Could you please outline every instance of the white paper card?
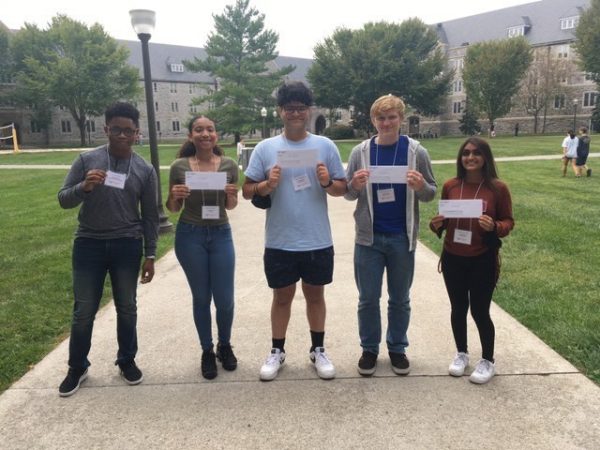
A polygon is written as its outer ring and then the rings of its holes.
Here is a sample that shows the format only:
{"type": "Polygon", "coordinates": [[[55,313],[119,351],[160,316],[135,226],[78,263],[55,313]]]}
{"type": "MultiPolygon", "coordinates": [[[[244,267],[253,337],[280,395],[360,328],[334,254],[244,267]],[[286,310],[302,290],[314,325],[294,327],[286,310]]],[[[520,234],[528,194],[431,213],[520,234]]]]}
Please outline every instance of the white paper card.
{"type": "Polygon", "coordinates": [[[474,199],[470,200],[439,200],[439,214],[444,216],[446,218],[479,218],[483,212],[483,204],[482,199],[474,199]]]}
{"type": "Polygon", "coordinates": [[[192,190],[224,190],[225,188],[227,177],[225,172],[203,172],[185,171],[185,185],[189,187],[192,190]]]}
{"type": "Polygon", "coordinates": [[[124,189],[127,176],[127,174],[123,173],[119,173],[108,170],[106,173],[106,176],[104,181],[104,185],[120,189],[124,189]]]}
{"type": "Polygon", "coordinates": [[[457,243],[468,245],[470,245],[472,240],[472,232],[468,230],[455,229],[454,232],[454,242],[457,243]]]}
{"type": "Polygon", "coordinates": [[[408,166],[392,166],[381,165],[377,166],[369,166],[369,183],[394,184],[407,184],[407,174],[408,166]]]}
{"type": "Polygon", "coordinates": [[[219,219],[219,206],[202,206],[202,219],[219,219]]]}
{"type": "Polygon", "coordinates": [[[293,178],[293,182],[294,190],[297,191],[309,188],[311,187],[311,182],[309,177],[305,174],[301,175],[300,175],[293,178]]]}
{"type": "Polygon", "coordinates": [[[277,164],[282,168],[305,168],[307,167],[316,168],[318,160],[318,149],[302,149],[300,150],[281,150],[277,151],[277,164]]]}
{"type": "Polygon", "coordinates": [[[395,200],[395,195],[393,187],[388,189],[378,189],[377,192],[378,203],[383,203],[394,202],[395,200]]]}

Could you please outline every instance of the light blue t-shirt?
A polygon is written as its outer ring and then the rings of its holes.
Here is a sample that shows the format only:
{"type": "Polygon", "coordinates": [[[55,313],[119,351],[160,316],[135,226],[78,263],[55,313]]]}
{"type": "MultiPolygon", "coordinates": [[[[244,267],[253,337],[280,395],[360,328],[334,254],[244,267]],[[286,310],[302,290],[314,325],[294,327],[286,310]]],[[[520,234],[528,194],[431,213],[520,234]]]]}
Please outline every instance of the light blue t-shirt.
{"type": "MultiPolygon", "coordinates": [[[[320,186],[315,167],[283,169],[278,187],[271,193],[272,205],[267,211],[265,233],[265,247],[289,251],[310,251],[329,247],[333,244],[327,209],[327,192],[320,186]],[[311,187],[295,191],[293,178],[307,174],[311,187]]],[[[253,150],[245,176],[257,182],[267,180],[270,169],[277,163],[277,151],[289,149],[293,150],[314,149],[318,150],[318,161],[326,164],[331,179],[345,179],[345,173],[337,147],[332,141],[325,137],[309,134],[306,139],[296,142],[288,140],[281,135],[261,141],[253,150]]]]}

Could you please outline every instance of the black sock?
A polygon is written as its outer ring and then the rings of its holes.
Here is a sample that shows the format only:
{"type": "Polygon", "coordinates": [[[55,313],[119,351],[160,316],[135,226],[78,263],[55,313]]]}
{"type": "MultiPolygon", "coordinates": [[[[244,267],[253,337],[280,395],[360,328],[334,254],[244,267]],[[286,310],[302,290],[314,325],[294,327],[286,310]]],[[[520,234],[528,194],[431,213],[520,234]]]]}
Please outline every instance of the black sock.
{"type": "Polygon", "coordinates": [[[310,352],[314,351],[316,347],[323,347],[324,340],[324,336],[325,332],[324,331],[320,332],[310,331],[312,344],[310,351],[310,352]]]}
{"type": "Polygon", "coordinates": [[[272,348],[276,348],[280,350],[281,352],[285,352],[284,351],[285,338],[279,339],[272,338],[272,348]]]}

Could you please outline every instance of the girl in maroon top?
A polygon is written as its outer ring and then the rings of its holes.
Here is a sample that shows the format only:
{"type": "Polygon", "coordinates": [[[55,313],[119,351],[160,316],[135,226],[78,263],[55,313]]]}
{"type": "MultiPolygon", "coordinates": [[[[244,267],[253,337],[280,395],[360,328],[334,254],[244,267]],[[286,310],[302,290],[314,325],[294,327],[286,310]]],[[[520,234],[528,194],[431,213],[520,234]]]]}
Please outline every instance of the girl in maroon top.
{"type": "Polygon", "coordinates": [[[499,249],[501,245],[500,238],[508,235],[514,226],[511,198],[508,187],[498,179],[495,163],[489,144],[481,137],[470,137],[460,147],[457,158],[457,176],[447,181],[443,186],[442,200],[461,200],[482,199],[484,213],[478,218],[445,219],[441,214],[431,218],[430,227],[440,238],[446,230],[441,261],[441,268],[451,304],[451,322],[457,353],[449,368],[449,373],[454,376],[462,376],[469,363],[467,344],[467,315],[469,308],[477,326],[482,346],[482,356],[469,378],[471,382],[480,384],[488,382],[495,375],[494,354],[495,329],[489,313],[492,296],[498,279],[500,266],[499,249]]]}

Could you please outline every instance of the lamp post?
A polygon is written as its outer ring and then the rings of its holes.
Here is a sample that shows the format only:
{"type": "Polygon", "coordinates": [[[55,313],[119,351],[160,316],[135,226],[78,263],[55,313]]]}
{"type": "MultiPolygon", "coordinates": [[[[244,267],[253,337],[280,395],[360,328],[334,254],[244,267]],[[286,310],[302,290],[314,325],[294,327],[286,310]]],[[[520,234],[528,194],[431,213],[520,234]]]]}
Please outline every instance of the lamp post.
{"type": "Polygon", "coordinates": [[[272,113],[273,119],[273,121],[274,135],[277,131],[277,118],[278,116],[277,111],[275,108],[272,113]]]}
{"type": "Polygon", "coordinates": [[[573,131],[576,132],[576,122],[577,114],[578,100],[576,97],[573,101],[574,110],[573,125],[573,131]]]}
{"type": "Polygon", "coordinates": [[[155,25],[155,12],[150,10],[139,9],[129,11],[133,28],[141,42],[144,74],[144,80],[146,99],[149,143],[151,158],[151,162],[155,170],[157,178],[157,196],[159,216],[160,223],[159,228],[160,233],[171,231],[173,226],[169,221],[163,210],[160,176],[160,168],[157,144],[157,134],[154,107],[149,51],[149,47],[148,43],[155,25]]]}
{"type": "Polygon", "coordinates": [[[264,107],[262,107],[260,111],[261,117],[263,118],[262,137],[263,139],[266,138],[266,123],[267,109],[264,107]]]}

